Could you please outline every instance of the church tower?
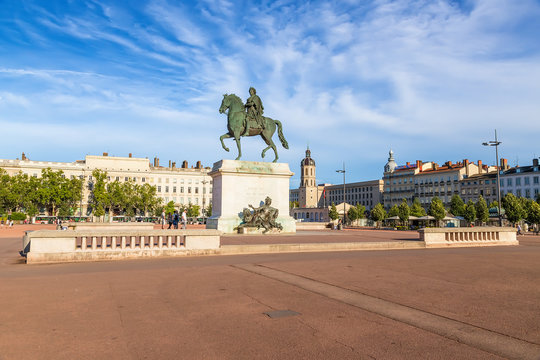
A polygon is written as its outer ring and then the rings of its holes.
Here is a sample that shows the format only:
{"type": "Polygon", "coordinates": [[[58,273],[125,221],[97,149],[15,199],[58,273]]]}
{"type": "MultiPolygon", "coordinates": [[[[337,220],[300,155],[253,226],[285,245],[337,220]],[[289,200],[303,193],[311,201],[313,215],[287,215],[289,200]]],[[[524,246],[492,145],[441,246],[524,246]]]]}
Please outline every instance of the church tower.
{"type": "Polygon", "coordinates": [[[318,195],[316,180],[316,168],[315,161],[311,157],[311,153],[308,146],[306,152],[306,156],[301,162],[301,178],[299,192],[299,207],[317,207],[318,203],[318,195]]]}

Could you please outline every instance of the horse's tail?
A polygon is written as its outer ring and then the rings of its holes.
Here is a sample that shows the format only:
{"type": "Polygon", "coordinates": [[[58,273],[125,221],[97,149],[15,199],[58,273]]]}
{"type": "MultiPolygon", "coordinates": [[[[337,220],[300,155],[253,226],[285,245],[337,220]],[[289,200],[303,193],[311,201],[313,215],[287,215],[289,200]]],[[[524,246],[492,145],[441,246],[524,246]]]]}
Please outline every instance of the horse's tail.
{"type": "Polygon", "coordinates": [[[289,146],[283,134],[282,129],[282,125],[280,121],[278,120],[273,120],[276,124],[278,128],[278,136],[282,144],[282,145],[285,149],[289,149],[289,146]]]}

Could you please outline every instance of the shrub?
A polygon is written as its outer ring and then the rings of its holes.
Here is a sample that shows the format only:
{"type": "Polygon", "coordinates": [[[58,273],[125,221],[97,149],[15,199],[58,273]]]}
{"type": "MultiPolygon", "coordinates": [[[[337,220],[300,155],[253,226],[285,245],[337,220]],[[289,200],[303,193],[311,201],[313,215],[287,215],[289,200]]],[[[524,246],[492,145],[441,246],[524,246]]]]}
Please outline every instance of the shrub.
{"type": "Polygon", "coordinates": [[[15,221],[20,220],[24,220],[26,219],[26,215],[23,213],[17,212],[15,212],[11,214],[10,218],[15,221]]]}

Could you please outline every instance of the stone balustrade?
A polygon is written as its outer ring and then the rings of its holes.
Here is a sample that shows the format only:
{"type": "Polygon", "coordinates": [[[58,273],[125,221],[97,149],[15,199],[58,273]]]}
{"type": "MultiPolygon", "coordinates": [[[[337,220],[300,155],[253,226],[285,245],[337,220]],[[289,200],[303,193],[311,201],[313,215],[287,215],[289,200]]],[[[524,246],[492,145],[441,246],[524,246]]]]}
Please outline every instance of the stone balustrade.
{"type": "Polygon", "coordinates": [[[420,240],[425,242],[426,247],[459,247],[505,245],[519,245],[516,235],[516,229],[509,227],[475,227],[471,228],[425,228],[419,230],[420,240]]]}
{"type": "Polygon", "coordinates": [[[154,229],[154,223],[150,222],[73,222],[71,223],[67,223],[67,227],[72,230],[117,230],[121,229],[132,230],[150,230],[154,229]]]}
{"type": "Polygon", "coordinates": [[[23,250],[21,254],[26,257],[27,264],[42,263],[111,260],[129,258],[171,256],[201,255],[218,253],[220,246],[220,238],[221,232],[217,230],[198,229],[180,230],[127,230],[115,229],[113,230],[49,230],[27,231],[23,239],[23,250]]]}

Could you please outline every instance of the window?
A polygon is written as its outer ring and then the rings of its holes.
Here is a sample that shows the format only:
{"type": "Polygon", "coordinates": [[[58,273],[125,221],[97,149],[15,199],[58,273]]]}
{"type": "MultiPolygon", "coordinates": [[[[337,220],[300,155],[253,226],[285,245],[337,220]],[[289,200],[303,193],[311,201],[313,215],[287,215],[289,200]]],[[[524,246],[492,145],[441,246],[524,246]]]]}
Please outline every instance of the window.
{"type": "Polygon", "coordinates": [[[158,186],[157,189],[158,192],[161,192],[161,186],[158,186]]]}
{"type": "Polygon", "coordinates": [[[188,187],[188,191],[186,192],[191,193],[191,187],[188,187]]]}
{"type": "Polygon", "coordinates": [[[539,184],[539,176],[534,176],[533,179],[533,184],[539,184]]]}
{"type": "Polygon", "coordinates": [[[142,181],[143,183],[146,181],[145,177],[142,177],[141,179],[141,183],[142,181]]]}
{"type": "Polygon", "coordinates": [[[530,189],[525,189],[525,196],[526,198],[530,198],[531,197],[530,194],[530,189]]]}
{"type": "Polygon", "coordinates": [[[119,176],[118,176],[114,179],[117,181],[119,181],[119,176]]]}
{"type": "Polygon", "coordinates": [[[184,188],[182,185],[180,188],[180,193],[184,193],[184,188]]]}
{"type": "Polygon", "coordinates": [[[169,186],[165,186],[165,192],[168,193],[169,191],[169,186]]]}
{"type": "Polygon", "coordinates": [[[510,178],[508,179],[507,180],[507,184],[508,186],[512,186],[512,179],[510,178]]]}
{"type": "Polygon", "coordinates": [[[198,194],[199,192],[199,188],[197,187],[194,188],[195,194],[198,194]]]}
{"type": "Polygon", "coordinates": [[[515,179],[516,181],[516,186],[521,186],[521,177],[520,179],[519,177],[515,179]]]}
{"type": "Polygon", "coordinates": [[[176,193],[177,191],[177,187],[175,186],[173,186],[173,193],[176,193]]]}
{"type": "Polygon", "coordinates": [[[525,185],[529,185],[530,184],[529,177],[524,177],[524,183],[525,185]]]}
{"type": "Polygon", "coordinates": [[[517,189],[516,192],[516,196],[519,197],[521,196],[521,189],[517,189]]]}
{"type": "Polygon", "coordinates": [[[129,181],[129,177],[125,177],[125,181],[129,181]]]}

